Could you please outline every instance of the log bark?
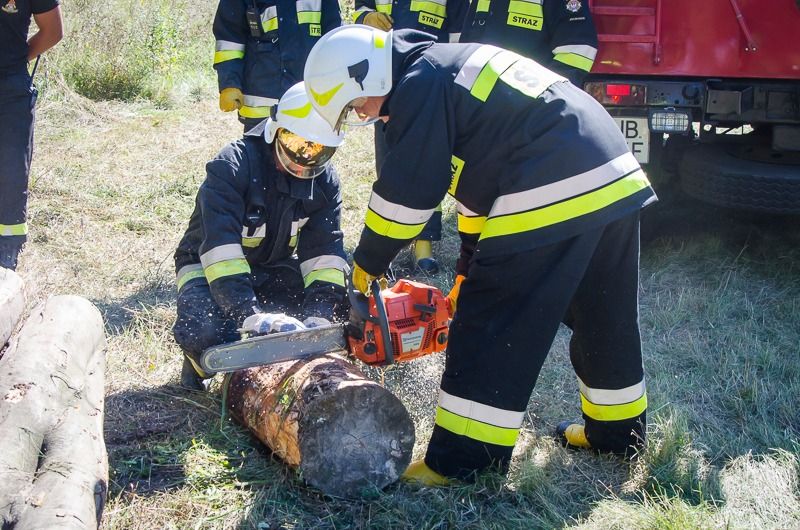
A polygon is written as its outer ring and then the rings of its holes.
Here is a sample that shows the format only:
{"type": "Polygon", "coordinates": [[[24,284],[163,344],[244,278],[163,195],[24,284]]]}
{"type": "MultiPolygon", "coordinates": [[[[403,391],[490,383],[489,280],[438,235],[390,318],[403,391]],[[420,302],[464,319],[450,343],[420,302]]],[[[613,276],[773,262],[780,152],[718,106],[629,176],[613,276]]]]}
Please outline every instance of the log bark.
{"type": "Polygon", "coordinates": [[[4,528],[73,528],[97,528],[104,503],[108,470],[102,433],[104,384],[105,342],[103,321],[97,309],[85,299],[73,296],[55,296],[35,308],[17,336],[13,338],[5,355],[0,361],[0,439],[0,515],[4,528]]]}
{"type": "Polygon", "coordinates": [[[25,301],[24,286],[21,277],[14,272],[10,270],[0,267],[0,351],[7,342],[20,320],[25,306],[25,301]]]}
{"type": "Polygon", "coordinates": [[[233,416],[290,466],[297,468],[305,481],[328,495],[344,497],[354,497],[382,488],[398,479],[409,463],[414,443],[414,425],[400,400],[383,387],[368,379],[352,364],[335,353],[309,360],[293,361],[248,369],[232,374],[228,389],[228,404],[233,416]]]}

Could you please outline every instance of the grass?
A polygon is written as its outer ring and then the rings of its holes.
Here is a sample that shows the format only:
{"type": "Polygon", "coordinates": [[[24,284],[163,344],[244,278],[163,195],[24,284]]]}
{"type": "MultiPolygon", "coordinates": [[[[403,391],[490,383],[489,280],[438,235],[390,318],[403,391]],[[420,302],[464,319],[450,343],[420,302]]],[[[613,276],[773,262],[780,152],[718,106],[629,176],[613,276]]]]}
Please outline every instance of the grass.
{"type": "MultiPolygon", "coordinates": [[[[77,293],[92,300],[104,314],[108,338],[106,436],[111,468],[111,491],[103,522],[106,529],[201,528],[295,529],[300,528],[616,528],[800,528],[799,442],[800,416],[795,400],[800,391],[800,236],[796,219],[759,219],[708,208],[665,189],[660,203],[645,212],[641,278],[641,319],[650,406],[648,448],[636,464],[562,450],[550,434],[558,420],[580,417],[576,382],[568,361],[568,332],[560,332],[534,391],[508,480],[489,473],[476,484],[427,491],[396,484],[363,500],[322,497],[232,422],[221,420],[219,387],[206,396],[176,388],[181,356],[170,334],[175,312],[172,253],[185,228],[204,169],[203,164],[242,130],[234,117],[217,111],[210,65],[210,2],[191,6],[174,0],[149,10],[142,3],[117,0],[107,5],[84,0],[64,3],[69,29],[66,42],[43,65],[30,202],[31,241],[20,262],[31,305],[51,294],[77,293]],[[76,67],[88,50],[99,64],[110,64],[119,51],[122,82],[76,67]],[[119,21],[120,28],[146,28],[115,43],[109,27],[79,34],[105,15],[119,21]],[[186,50],[203,50],[193,65],[176,47],[172,28],[181,28],[186,50]],[[105,97],[127,87],[127,77],[142,85],[125,97],[105,97]],[[105,82],[111,85],[91,91],[77,76],[105,82]],[[141,52],[156,32],[161,52],[141,52]],[[137,70],[136,56],[152,54],[145,70],[137,70]]],[[[443,358],[422,359],[381,374],[367,369],[403,400],[416,423],[415,457],[421,456],[430,433],[443,358]]],[[[344,184],[346,245],[351,252],[358,238],[372,179],[371,130],[355,131],[334,159],[344,184]]],[[[445,239],[436,248],[446,270],[426,280],[448,288],[452,280],[451,258],[457,250],[452,203],[445,204],[445,239]]],[[[395,263],[399,276],[412,274],[407,251],[395,263]]]]}

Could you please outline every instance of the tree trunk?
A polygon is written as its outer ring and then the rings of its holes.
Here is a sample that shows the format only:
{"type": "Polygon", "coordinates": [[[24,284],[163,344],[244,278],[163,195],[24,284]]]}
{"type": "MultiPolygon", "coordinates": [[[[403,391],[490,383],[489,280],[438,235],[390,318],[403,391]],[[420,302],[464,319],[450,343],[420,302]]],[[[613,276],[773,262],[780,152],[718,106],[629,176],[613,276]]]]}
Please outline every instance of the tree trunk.
{"type": "Polygon", "coordinates": [[[105,502],[108,472],[102,427],[104,386],[105,344],[103,321],[97,309],[85,299],[73,296],[55,296],[35,308],[0,362],[0,477],[0,519],[5,530],[19,524],[20,528],[96,528],[105,502]]]}
{"type": "Polygon", "coordinates": [[[234,417],[289,465],[298,468],[303,479],[326,494],[345,497],[353,497],[387,485],[397,480],[409,463],[414,443],[414,425],[403,404],[391,393],[359,372],[356,367],[338,355],[332,354],[307,360],[293,361],[248,369],[232,374],[228,391],[228,403],[234,417]]]}
{"type": "Polygon", "coordinates": [[[23,283],[19,275],[10,270],[0,267],[0,351],[8,340],[16,327],[21,317],[25,304],[25,297],[23,283]]]}

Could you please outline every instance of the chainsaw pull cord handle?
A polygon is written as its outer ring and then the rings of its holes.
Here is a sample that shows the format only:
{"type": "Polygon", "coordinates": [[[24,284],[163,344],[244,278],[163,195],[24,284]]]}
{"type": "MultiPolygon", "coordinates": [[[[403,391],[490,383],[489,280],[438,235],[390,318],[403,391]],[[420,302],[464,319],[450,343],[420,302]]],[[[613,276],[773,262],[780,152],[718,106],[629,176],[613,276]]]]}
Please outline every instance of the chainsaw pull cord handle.
{"type": "Polygon", "coordinates": [[[371,282],[371,289],[375,302],[377,312],[378,322],[383,339],[383,343],[385,350],[385,365],[389,365],[394,364],[393,348],[386,309],[381,294],[381,286],[377,278],[371,282]]]}

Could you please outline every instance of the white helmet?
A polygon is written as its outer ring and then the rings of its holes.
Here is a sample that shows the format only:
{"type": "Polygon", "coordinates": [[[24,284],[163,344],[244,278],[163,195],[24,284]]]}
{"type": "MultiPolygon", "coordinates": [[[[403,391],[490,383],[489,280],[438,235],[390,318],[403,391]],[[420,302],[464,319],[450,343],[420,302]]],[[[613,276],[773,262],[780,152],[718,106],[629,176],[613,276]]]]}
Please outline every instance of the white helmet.
{"type": "Polygon", "coordinates": [[[370,96],[380,96],[388,94],[392,85],[392,31],[386,32],[362,24],[353,24],[338,27],[322,36],[311,50],[305,64],[304,77],[307,92],[313,106],[326,121],[335,129],[339,129],[343,118],[347,114],[349,104],[355,99],[370,96]]]}
{"type": "MultiPolygon", "coordinates": [[[[265,140],[269,143],[275,143],[277,160],[287,172],[299,178],[313,178],[324,172],[337,148],[343,141],[344,135],[335,131],[313,108],[308,98],[303,81],[296,84],[286,91],[277,104],[271,110],[271,116],[263,122],[263,132],[265,140]]],[[[260,134],[260,124],[248,134],[260,134]]]]}

